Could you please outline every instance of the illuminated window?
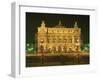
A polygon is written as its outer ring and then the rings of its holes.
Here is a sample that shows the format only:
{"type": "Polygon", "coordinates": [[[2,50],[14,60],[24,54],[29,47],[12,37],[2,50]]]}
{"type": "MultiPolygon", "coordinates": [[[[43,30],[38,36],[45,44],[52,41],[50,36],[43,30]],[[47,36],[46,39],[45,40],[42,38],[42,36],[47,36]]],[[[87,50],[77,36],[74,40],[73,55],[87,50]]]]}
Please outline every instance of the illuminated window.
{"type": "Polygon", "coordinates": [[[53,43],[57,42],[56,41],[55,37],[54,39],[53,37],[53,43]]]}
{"type": "Polygon", "coordinates": [[[68,43],[72,43],[72,37],[70,36],[68,36],[68,43]]]}
{"type": "Polygon", "coordinates": [[[77,43],[79,42],[79,38],[76,36],[74,36],[74,42],[77,43]]]}
{"type": "Polygon", "coordinates": [[[69,43],[72,43],[72,39],[69,39],[69,43]]]}
{"type": "Polygon", "coordinates": [[[67,43],[67,39],[64,39],[64,42],[67,43]]]}
{"type": "Polygon", "coordinates": [[[44,43],[44,40],[42,39],[39,41],[42,43],[44,43]]]}
{"type": "Polygon", "coordinates": [[[79,32],[79,29],[77,29],[74,31],[75,33],[79,32]]]}

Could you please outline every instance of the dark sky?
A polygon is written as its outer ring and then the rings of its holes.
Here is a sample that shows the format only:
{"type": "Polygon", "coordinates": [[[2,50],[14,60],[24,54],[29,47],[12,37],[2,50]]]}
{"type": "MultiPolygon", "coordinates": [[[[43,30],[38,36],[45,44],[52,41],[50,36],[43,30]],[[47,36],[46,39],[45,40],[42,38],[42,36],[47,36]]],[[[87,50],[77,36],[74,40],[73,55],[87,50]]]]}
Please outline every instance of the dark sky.
{"type": "Polygon", "coordinates": [[[53,27],[57,25],[58,25],[60,19],[61,21],[63,26],[67,27],[70,28],[68,27],[73,27],[76,20],[80,29],[81,27],[81,38],[84,44],[85,43],[89,43],[89,15],[81,15],[67,14],[58,14],[44,13],[36,13],[26,12],[26,42],[29,43],[33,43],[34,42],[34,38],[37,31],[37,27],[40,27],[42,19],[43,20],[44,20],[46,24],[46,27],[53,27]]]}

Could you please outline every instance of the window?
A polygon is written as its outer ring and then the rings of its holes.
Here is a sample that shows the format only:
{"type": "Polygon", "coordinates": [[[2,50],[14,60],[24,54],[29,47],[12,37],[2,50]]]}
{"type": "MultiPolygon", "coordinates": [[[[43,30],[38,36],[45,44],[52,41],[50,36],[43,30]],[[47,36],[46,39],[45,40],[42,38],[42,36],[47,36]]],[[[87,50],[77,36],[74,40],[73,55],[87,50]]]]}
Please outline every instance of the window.
{"type": "Polygon", "coordinates": [[[72,43],[72,37],[70,36],[68,36],[68,43],[72,43]]]}
{"type": "Polygon", "coordinates": [[[77,43],[79,42],[79,37],[75,36],[74,38],[74,42],[77,43]]]}
{"type": "Polygon", "coordinates": [[[39,41],[42,43],[44,43],[44,40],[42,39],[39,41]]]}

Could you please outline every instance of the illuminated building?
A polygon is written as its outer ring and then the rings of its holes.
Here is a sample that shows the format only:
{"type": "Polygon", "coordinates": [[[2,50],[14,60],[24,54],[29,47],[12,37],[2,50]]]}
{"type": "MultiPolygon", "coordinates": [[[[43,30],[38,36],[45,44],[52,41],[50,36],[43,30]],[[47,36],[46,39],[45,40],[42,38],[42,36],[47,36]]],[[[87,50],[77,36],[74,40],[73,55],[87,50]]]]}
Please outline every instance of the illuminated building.
{"type": "Polygon", "coordinates": [[[72,28],[67,28],[61,24],[61,21],[59,21],[59,24],[53,27],[46,27],[45,23],[43,20],[40,27],[38,27],[37,38],[37,47],[38,51],[37,49],[38,52],[53,53],[62,53],[73,52],[77,52],[81,51],[81,30],[78,26],[76,21],[72,28]]]}

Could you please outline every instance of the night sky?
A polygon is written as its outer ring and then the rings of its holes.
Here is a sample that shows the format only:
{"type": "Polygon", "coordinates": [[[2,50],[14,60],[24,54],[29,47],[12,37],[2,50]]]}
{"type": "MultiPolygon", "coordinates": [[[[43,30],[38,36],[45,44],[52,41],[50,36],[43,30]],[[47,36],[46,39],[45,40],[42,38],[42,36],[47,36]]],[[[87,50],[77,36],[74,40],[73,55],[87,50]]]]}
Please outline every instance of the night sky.
{"type": "Polygon", "coordinates": [[[60,19],[62,24],[62,25],[69,28],[74,26],[75,21],[77,21],[79,28],[81,28],[81,38],[84,44],[85,43],[89,43],[89,21],[90,23],[89,19],[89,15],[81,15],[67,14],[60,14],[56,13],[58,14],[44,13],[34,13],[26,12],[26,43],[33,43],[34,42],[34,38],[37,31],[37,27],[40,27],[42,20],[44,20],[46,25],[46,27],[53,27],[57,25],[58,25],[60,19]]]}

